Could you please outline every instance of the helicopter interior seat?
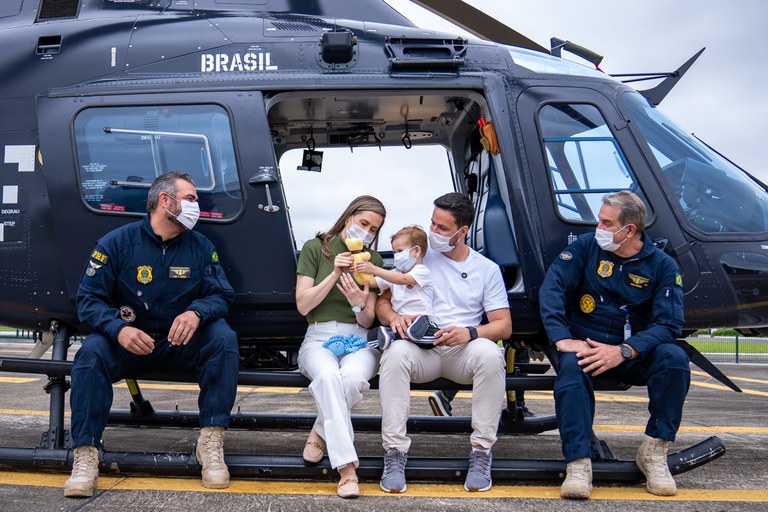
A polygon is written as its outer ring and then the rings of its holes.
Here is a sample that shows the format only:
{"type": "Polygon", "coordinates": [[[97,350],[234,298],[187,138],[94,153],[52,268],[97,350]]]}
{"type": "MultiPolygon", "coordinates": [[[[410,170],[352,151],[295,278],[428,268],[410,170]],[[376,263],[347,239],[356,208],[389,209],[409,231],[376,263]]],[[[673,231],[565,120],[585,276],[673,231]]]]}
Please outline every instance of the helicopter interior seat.
{"type": "Polygon", "coordinates": [[[722,170],[703,162],[687,157],[682,180],[681,204],[692,224],[706,232],[760,232],[766,230],[765,212],[754,191],[748,184],[732,177],[722,170]]]}
{"type": "Polygon", "coordinates": [[[493,155],[484,150],[474,153],[474,158],[469,163],[466,177],[471,199],[475,207],[475,218],[470,233],[470,243],[473,248],[496,263],[501,267],[505,282],[510,288],[515,281],[520,262],[514,238],[514,234],[510,225],[507,206],[504,200],[495,170],[493,155]]]}

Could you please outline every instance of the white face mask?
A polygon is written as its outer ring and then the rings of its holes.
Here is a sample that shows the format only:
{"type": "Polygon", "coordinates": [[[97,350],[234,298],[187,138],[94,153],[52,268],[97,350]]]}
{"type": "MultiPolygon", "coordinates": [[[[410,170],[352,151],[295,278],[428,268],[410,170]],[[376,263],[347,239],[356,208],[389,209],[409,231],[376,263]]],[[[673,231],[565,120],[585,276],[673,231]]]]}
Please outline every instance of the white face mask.
{"type": "Polygon", "coordinates": [[[614,252],[620,248],[623,243],[627,240],[626,238],[620,243],[616,243],[613,241],[614,235],[624,230],[629,225],[626,225],[614,233],[603,229],[597,228],[595,234],[595,239],[599,246],[604,250],[610,252],[614,252]]]}
{"type": "Polygon", "coordinates": [[[445,236],[430,230],[429,239],[429,243],[431,248],[436,251],[442,253],[450,252],[454,249],[455,245],[451,245],[450,241],[461,229],[460,227],[453,235],[449,236],[445,236]]]}
{"type": "Polygon", "coordinates": [[[165,211],[171,215],[188,230],[192,230],[195,226],[200,216],[200,211],[198,203],[186,200],[179,200],[174,197],[168,196],[181,204],[181,211],[178,215],[171,212],[166,209],[165,211]]]}
{"type": "Polygon", "coordinates": [[[404,273],[410,271],[414,266],[416,262],[417,258],[415,257],[411,257],[410,253],[413,248],[409,248],[394,253],[394,259],[393,264],[396,270],[404,273]]]}
{"type": "Polygon", "coordinates": [[[349,226],[346,230],[346,238],[358,238],[362,239],[364,247],[370,247],[373,241],[374,236],[364,229],[352,221],[349,226]]]}

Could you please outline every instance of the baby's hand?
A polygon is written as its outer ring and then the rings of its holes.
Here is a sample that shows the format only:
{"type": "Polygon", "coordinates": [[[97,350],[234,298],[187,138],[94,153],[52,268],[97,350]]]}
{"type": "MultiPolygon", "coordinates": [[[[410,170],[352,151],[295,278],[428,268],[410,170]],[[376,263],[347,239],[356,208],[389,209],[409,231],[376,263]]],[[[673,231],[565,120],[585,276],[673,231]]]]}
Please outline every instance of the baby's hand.
{"type": "Polygon", "coordinates": [[[355,271],[362,273],[373,273],[373,270],[376,266],[369,262],[358,262],[355,266],[355,271]]]}

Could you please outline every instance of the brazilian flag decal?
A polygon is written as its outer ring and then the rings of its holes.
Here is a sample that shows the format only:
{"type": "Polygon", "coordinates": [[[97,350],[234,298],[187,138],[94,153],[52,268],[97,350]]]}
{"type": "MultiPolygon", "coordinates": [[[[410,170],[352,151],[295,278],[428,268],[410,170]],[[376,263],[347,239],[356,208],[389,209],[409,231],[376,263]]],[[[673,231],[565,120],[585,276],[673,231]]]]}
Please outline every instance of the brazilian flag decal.
{"type": "Polygon", "coordinates": [[[213,251],[211,254],[211,261],[214,263],[219,263],[219,259],[217,251],[213,251]]]}
{"type": "Polygon", "coordinates": [[[682,276],[678,273],[676,273],[675,280],[675,284],[678,286],[683,287],[683,285],[682,276]]]}

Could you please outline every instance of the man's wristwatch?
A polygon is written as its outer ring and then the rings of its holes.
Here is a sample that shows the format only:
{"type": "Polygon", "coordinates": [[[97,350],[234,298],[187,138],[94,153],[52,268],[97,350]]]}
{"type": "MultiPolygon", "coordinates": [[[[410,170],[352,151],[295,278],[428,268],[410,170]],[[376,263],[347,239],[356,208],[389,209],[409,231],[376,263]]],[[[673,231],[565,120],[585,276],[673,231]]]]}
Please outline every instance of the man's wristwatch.
{"type": "Polygon", "coordinates": [[[629,360],[633,357],[633,352],[632,348],[625,344],[620,345],[620,352],[624,360],[629,360]]]}
{"type": "Polygon", "coordinates": [[[467,329],[469,330],[470,336],[470,341],[474,340],[478,338],[478,333],[476,328],[472,326],[468,326],[467,329]]]}
{"type": "Polygon", "coordinates": [[[363,306],[352,306],[352,308],[351,308],[354,313],[358,313],[362,312],[365,308],[366,307],[364,303],[363,306]]]}

